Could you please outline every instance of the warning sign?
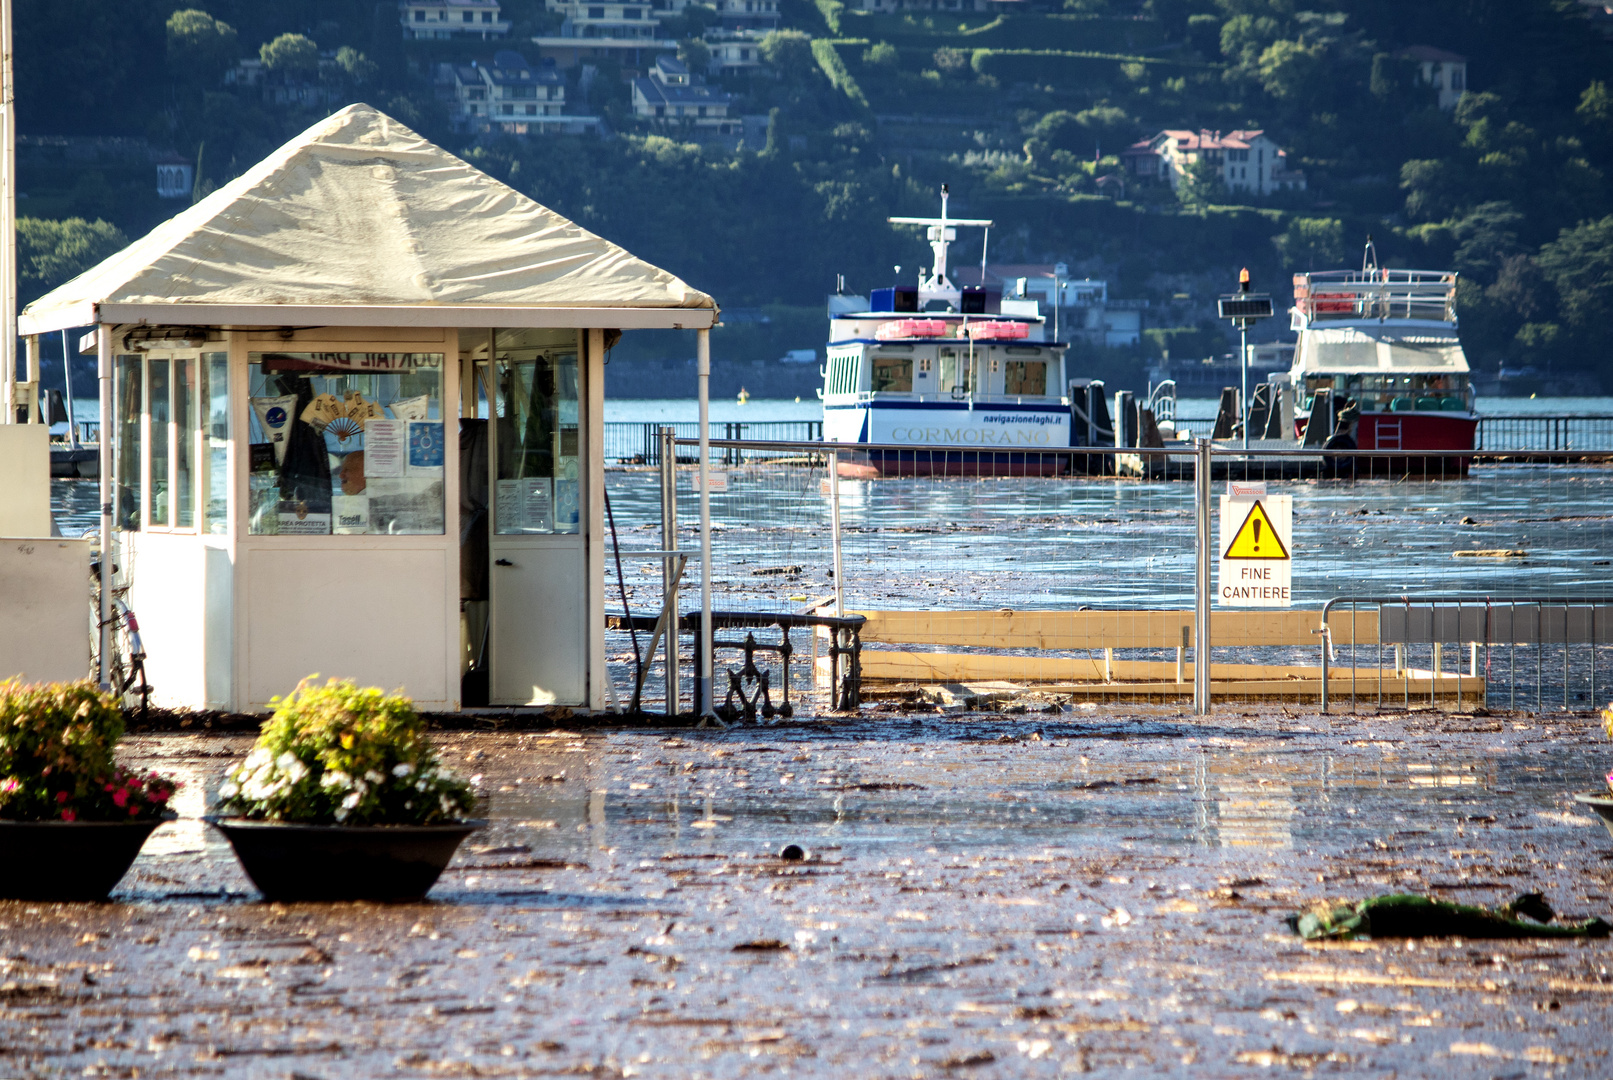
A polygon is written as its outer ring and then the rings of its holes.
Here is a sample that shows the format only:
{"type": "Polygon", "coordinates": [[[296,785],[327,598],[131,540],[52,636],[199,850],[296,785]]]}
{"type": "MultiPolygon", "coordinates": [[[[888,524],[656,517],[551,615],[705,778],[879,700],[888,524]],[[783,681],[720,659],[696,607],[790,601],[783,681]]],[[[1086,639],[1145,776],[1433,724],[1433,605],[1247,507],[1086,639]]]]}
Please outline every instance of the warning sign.
{"type": "Polygon", "coordinates": [[[1238,485],[1221,499],[1220,529],[1221,553],[1218,577],[1218,596],[1223,607],[1287,607],[1292,605],[1291,580],[1292,554],[1292,496],[1268,495],[1262,485],[1238,485]]]}
{"type": "Polygon", "coordinates": [[[1227,545],[1223,559],[1275,559],[1286,560],[1290,558],[1288,551],[1274,528],[1262,502],[1257,500],[1253,502],[1243,522],[1227,545]]]}

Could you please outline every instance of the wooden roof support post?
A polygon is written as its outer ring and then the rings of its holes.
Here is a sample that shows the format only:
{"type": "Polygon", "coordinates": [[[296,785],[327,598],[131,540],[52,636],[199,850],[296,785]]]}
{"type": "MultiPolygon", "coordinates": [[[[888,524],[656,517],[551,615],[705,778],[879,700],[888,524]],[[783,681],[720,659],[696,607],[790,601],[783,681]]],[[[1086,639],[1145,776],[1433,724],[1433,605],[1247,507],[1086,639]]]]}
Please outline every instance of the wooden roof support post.
{"type": "Polygon", "coordinates": [[[113,567],[112,438],[113,423],[112,350],[112,330],[104,324],[96,327],[99,401],[98,483],[100,510],[100,545],[97,682],[105,688],[110,678],[109,662],[111,635],[111,596],[113,567]]]}

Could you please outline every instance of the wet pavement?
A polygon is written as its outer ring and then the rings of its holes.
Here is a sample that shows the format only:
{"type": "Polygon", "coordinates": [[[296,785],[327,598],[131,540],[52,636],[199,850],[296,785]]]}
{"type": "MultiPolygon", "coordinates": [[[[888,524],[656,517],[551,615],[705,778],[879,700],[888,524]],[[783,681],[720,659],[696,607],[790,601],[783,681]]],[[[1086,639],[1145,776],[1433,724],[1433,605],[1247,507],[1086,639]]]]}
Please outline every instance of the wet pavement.
{"type": "Polygon", "coordinates": [[[1405,889],[1487,904],[1539,889],[1564,917],[1613,913],[1613,839],[1565,795],[1596,786],[1613,756],[1594,716],[1333,716],[1281,710],[1209,717],[1079,710],[1000,717],[865,712],[860,719],[743,729],[442,735],[448,762],[479,779],[491,825],[464,848],[424,905],[263,904],[221,841],[197,820],[248,739],[170,734],[129,740],[132,760],[181,774],[183,820],[159,830],[110,905],[0,904],[0,1076],[462,1077],[623,1076],[1026,1077],[1130,1069],[1188,1075],[1604,1076],[1612,1072],[1613,942],[1568,940],[1300,943],[1281,920],[1306,904],[1405,889]],[[799,862],[776,857],[788,842],[806,849],[799,862]]]}

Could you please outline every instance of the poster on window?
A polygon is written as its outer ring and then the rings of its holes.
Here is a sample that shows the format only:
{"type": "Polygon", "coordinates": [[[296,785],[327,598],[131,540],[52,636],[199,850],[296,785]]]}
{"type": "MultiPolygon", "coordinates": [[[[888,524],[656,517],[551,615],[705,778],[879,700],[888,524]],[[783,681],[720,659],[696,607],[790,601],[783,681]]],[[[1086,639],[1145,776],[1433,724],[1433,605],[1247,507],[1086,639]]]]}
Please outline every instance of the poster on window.
{"type": "Polygon", "coordinates": [[[411,477],[442,478],[445,459],[444,446],[444,428],[441,421],[408,421],[407,475],[411,477]]]}

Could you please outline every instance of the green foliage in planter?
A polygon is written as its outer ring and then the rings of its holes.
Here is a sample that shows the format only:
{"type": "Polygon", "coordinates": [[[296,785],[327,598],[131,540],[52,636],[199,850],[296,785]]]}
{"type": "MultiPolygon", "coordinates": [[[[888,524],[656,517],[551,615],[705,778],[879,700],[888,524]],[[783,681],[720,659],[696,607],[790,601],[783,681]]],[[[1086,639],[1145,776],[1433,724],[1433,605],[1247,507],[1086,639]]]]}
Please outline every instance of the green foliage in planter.
{"type": "Polygon", "coordinates": [[[426,726],[408,698],[334,679],[319,687],[310,676],[286,697],[272,700],[276,710],[243,764],[231,772],[220,790],[222,812],[249,818],[291,822],[358,825],[431,824],[455,820],[469,813],[474,801],[469,785],[442,767],[426,733],[426,726]]]}
{"type": "Polygon", "coordinates": [[[0,683],[0,818],[15,820],[109,821],[150,819],[162,815],[177,785],[153,773],[140,777],[118,767],[113,759],[116,745],[124,732],[124,720],[115,695],[98,690],[90,681],[30,685],[11,679],[0,683]]]}

